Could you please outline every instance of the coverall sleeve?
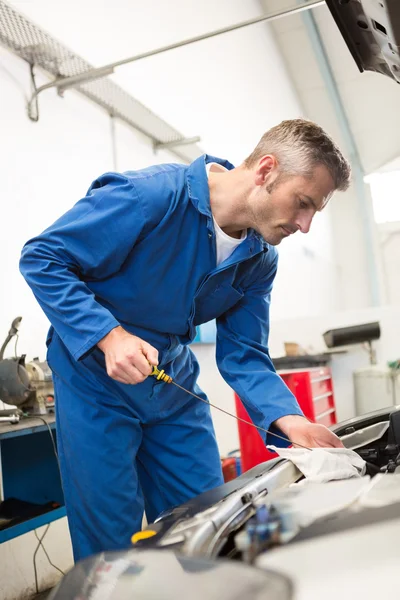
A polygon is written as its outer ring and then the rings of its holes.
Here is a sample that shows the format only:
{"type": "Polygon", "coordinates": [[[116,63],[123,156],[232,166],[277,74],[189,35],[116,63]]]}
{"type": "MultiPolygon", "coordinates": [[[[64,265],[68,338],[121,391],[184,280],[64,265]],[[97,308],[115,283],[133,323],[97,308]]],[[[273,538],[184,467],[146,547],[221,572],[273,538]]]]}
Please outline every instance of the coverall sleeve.
{"type": "Polygon", "coordinates": [[[85,197],[40,235],[28,241],[22,251],[20,270],[52,325],[74,358],[79,360],[101,339],[119,323],[108,310],[99,303],[84,281],[92,279],[105,278],[118,271],[145,228],[145,219],[143,206],[136,193],[132,181],[125,176],[115,173],[107,173],[94,182],[85,197]]]}
{"type": "MultiPolygon", "coordinates": [[[[303,415],[297,401],[275,369],[271,360],[268,349],[270,296],[277,267],[277,255],[266,277],[249,287],[237,305],[228,311],[217,320],[217,348],[216,353],[217,363],[220,373],[241,399],[252,420],[256,425],[282,435],[281,431],[271,425],[276,419],[289,414],[303,415]]],[[[266,442],[279,446],[286,445],[284,441],[259,431],[262,437],[266,436],[266,442]]]]}

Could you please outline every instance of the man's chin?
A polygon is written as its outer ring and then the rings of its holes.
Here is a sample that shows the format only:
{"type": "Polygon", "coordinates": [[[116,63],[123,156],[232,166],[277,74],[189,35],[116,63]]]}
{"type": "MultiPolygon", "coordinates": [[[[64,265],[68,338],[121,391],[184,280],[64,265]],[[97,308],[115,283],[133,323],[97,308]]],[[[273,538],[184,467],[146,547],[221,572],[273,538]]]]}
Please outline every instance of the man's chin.
{"type": "Polygon", "coordinates": [[[266,237],[264,237],[264,238],[267,243],[272,246],[276,246],[280,244],[284,238],[285,236],[278,235],[272,236],[273,235],[266,237]]]}
{"type": "Polygon", "coordinates": [[[285,233],[283,229],[278,227],[268,231],[270,232],[266,232],[263,234],[262,230],[258,230],[258,232],[268,244],[272,246],[276,246],[280,244],[285,237],[288,237],[285,233]]]}

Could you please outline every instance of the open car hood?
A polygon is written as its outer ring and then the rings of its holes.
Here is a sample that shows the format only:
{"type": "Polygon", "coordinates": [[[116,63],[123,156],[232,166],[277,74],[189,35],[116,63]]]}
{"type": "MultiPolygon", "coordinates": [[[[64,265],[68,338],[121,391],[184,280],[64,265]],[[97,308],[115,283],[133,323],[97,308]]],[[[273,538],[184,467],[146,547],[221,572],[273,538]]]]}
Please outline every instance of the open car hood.
{"type": "Polygon", "coordinates": [[[374,71],[388,76],[400,83],[400,3],[396,0],[326,0],[327,5],[361,73],[365,70],[374,71]]]}

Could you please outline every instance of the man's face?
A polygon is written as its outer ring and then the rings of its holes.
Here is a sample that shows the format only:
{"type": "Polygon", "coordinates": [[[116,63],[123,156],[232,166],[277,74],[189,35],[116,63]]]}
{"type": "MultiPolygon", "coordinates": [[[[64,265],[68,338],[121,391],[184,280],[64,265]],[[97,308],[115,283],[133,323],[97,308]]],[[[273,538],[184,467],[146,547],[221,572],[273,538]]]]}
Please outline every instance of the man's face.
{"type": "Polygon", "coordinates": [[[272,174],[265,184],[258,185],[249,200],[250,209],[252,213],[255,230],[262,235],[265,240],[272,245],[277,245],[285,238],[298,231],[305,233],[309,231],[314,214],[323,208],[334,190],[333,180],[326,167],[320,165],[315,168],[311,177],[296,175],[286,177],[278,176],[271,182],[272,174]]]}

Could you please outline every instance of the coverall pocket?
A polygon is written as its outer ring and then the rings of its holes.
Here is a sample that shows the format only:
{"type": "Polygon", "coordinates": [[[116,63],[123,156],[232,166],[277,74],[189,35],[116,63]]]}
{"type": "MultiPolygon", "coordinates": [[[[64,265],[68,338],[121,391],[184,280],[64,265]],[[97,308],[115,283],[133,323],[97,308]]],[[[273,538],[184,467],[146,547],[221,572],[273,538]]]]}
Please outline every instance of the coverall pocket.
{"type": "Polygon", "coordinates": [[[214,292],[199,300],[196,307],[196,313],[194,323],[196,325],[207,322],[220,316],[229,309],[233,307],[236,303],[240,301],[244,294],[230,285],[231,284],[225,284],[216,288],[214,292]]]}
{"type": "Polygon", "coordinates": [[[51,348],[53,340],[53,338],[48,338],[50,339],[46,340],[47,349],[46,354],[46,360],[51,370],[53,371],[53,370],[51,362],[51,348]]]}

